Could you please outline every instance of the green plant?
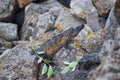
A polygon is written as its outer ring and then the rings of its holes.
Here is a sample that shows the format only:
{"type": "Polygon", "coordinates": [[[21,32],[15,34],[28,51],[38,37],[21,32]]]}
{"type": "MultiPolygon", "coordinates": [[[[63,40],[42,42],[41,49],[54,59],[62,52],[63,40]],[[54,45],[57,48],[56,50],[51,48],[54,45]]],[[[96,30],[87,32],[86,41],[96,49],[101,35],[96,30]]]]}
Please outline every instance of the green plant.
{"type": "MultiPolygon", "coordinates": [[[[68,72],[70,72],[74,71],[79,61],[82,57],[80,56],[76,56],[76,60],[72,62],[63,61],[65,62],[63,62],[65,65],[61,67],[62,71],[60,72],[54,69],[56,68],[54,67],[49,63],[53,62],[55,62],[48,59],[44,59],[42,56],[38,56],[45,53],[45,51],[39,51],[41,52],[36,52],[36,54],[39,59],[38,58],[38,63],[39,65],[42,61],[43,63],[42,72],[41,73],[42,75],[46,74],[48,78],[51,78],[53,75],[64,74],[68,72]]],[[[41,44],[41,43],[34,44],[33,39],[34,38],[30,37],[30,40],[32,44],[32,50],[34,50],[42,45],[41,44]]]]}
{"type": "MultiPolygon", "coordinates": [[[[50,63],[50,62],[54,62],[47,59],[43,59],[45,58],[38,56],[39,60],[38,59],[38,64],[42,62],[43,60],[44,63],[42,64],[44,64],[42,68],[42,73],[41,71],[42,75],[47,74],[47,77],[50,78],[54,75],[60,74],[59,73],[59,72],[53,68],[51,64],[50,63]]],[[[42,52],[41,53],[42,55],[42,52]]]]}
{"type": "Polygon", "coordinates": [[[83,56],[76,56],[76,60],[70,63],[66,61],[63,62],[65,65],[61,67],[62,71],[61,70],[61,74],[64,74],[68,72],[73,72],[75,69],[78,63],[82,57],[83,56]]]}

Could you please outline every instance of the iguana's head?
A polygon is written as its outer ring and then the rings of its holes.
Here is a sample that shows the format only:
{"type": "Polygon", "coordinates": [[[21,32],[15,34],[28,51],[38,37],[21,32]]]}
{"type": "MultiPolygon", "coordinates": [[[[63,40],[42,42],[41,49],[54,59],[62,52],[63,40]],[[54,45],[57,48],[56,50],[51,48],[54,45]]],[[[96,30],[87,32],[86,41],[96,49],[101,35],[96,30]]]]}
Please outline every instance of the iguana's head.
{"type": "Polygon", "coordinates": [[[84,28],[84,24],[80,24],[82,25],[78,25],[76,26],[71,28],[71,32],[72,34],[71,33],[72,37],[76,37],[80,31],[84,28]]]}

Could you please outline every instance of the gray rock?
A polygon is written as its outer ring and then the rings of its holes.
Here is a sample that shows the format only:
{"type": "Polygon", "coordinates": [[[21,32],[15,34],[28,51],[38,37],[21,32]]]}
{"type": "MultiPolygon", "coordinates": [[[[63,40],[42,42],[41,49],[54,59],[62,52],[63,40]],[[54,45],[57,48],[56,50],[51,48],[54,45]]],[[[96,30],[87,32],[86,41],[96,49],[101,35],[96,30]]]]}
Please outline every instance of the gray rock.
{"type": "Polygon", "coordinates": [[[114,7],[113,7],[110,12],[109,15],[109,16],[106,22],[105,28],[106,32],[106,37],[105,35],[106,39],[113,39],[116,31],[116,28],[119,27],[118,21],[117,21],[115,16],[114,15],[114,7]]]}
{"type": "Polygon", "coordinates": [[[39,38],[41,34],[42,34],[51,30],[53,30],[53,26],[55,22],[55,17],[49,13],[45,13],[43,14],[38,16],[38,22],[37,22],[32,35],[33,35],[33,38],[39,38]]]}
{"type": "Polygon", "coordinates": [[[5,50],[4,50],[0,56],[0,58],[1,58],[7,54],[11,49],[7,49],[5,50]]]}
{"type": "Polygon", "coordinates": [[[0,0],[0,21],[11,22],[12,22],[12,20],[14,13],[13,1],[11,0],[0,0]]]}
{"type": "Polygon", "coordinates": [[[53,11],[49,10],[51,11],[48,10],[54,7],[58,7],[56,6],[61,7],[63,6],[58,2],[55,0],[48,0],[50,1],[43,2],[38,4],[32,3],[25,8],[25,20],[22,27],[21,34],[21,39],[24,40],[28,40],[30,36],[32,36],[33,34],[34,38],[39,37],[40,34],[42,34],[48,30],[52,27],[56,18],[56,11],[55,14],[51,14],[54,13],[54,9],[53,11]],[[41,14],[44,13],[46,14],[41,14]]]}
{"type": "Polygon", "coordinates": [[[81,24],[82,19],[81,21],[80,21],[75,18],[74,17],[71,13],[69,9],[67,8],[62,8],[62,9],[59,16],[58,17],[55,23],[54,27],[60,30],[65,30],[71,27],[73,27],[79,24],[81,24]]]}
{"type": "Polygon", "coordinates": [[[115,37],[111,39],[110,37],[110,39],[108,38],[110,40],[105,40],[101,50],[99,54],[100,60],[101,58],[101,62],[100,66],[96,67],[98,68],[96,69],[92,72],[92,78],[91,76],[90,80],[115,80],[120,79],[120,63],[119,65],[120,61],[120,40],[119,31],[120,33],[119,29],[120,27],[116,25],[117,27],[116,31],[115,29],[115,34],[113,34],[111,35],[115,37]]]}
{"type": "Polygon", "coordinates": [[[116,31],[116,33],[114,37],[114,39],[119,40],[120,40],[120,27],[118,27],[116,31]]]}
{"type": "Polygon", "coordinates": [[[39,4],[41,6],[42,12],[42,13],[46,12],[50,11],[48,10],[54,7],[64,7],[56,0],[46,0],[46,1],[39,4]]]}
{"type": "Polygon", "coordinates": [[[88,25],[91,27],[93,31],[97,31],[97,30],[101,29],[101,28],[99,24],[98,15],[97,11],[93,5],[92,2],[92,0],[71,0],[71,5],[70,3],[71,9],[73,14],[77,15],[77,16],[82,18],[85,19],[86,19],[88,25]]]}
{"type": "Polygon", "coordinates": [[[56,7],[53,7],[49,9],[49,13],[53,15],[57,18],[59,15],[61,11],[62,7],[58,6],[54,6],[56,7]]]}
{"type": "Polygon", "coordinates": [[[0,37],[4,39],[9,41],[16,40],[18,38],[17,33],[17,25],[16,24],[8,23],[0,23],[0,37]]]}
{"type": "Polygon", "coordinates": [[[98,12],[101,16],[107,16],[107,15],[112,7],[113,5],[111,1],[109,0],[92,0],[94,5],[96,8],[98,12]]]}
{"type": "Polygon", "coordinates": [[[0,38],[0,54],[6,49],[8,49],[12,48],[12,43],[0,38]]]}
{"type": "Polygon", "coordinates": [[[0,68],[0,79],[3,80],[13,80],[17,79],[22,80],[32,80],[32,71],[33,61],[35,57],[35,56],[30,54],[29,52],[30,48],[29,50],[30,43],[29,42],[25,43],[27,42],[23,43],[15,47],[7,53],[1,57],[0,58],[0,65],[1,63],[0,68]]]}
{"type": "Polygon", "coordinates": [[[105,31],[102,29],[98,30],[97,32],[93,32],[89,26],[87,25],[86,24],[83,30],[81,30],[81,31],[75,39],[75,41],[76,39],[79,44],[80,44],[80,48],[81,47],[87,51],[88,53],[91,52],[92,52],[102,45],[103,41],[104,41],[105,31]],[[91,34],[91,38],[90,36],[91,34]]]}
{"type": "Polygon", "coordinates": [[[102,65],[101,69],[99,73],[99,76],[95,79],[98,80],[115,80],[120,79],[120,67],[119,69],[120,65],[119,62],[120,64],[120,41],[109,40],[105,42],[104,45],[103,49],[101,50],[103,50],[101,54],[103,54],[101,56],[102,62],[101,66],[102,65]],[[109,45],[110,48],[109,49],[107,48],[109,45]]]}

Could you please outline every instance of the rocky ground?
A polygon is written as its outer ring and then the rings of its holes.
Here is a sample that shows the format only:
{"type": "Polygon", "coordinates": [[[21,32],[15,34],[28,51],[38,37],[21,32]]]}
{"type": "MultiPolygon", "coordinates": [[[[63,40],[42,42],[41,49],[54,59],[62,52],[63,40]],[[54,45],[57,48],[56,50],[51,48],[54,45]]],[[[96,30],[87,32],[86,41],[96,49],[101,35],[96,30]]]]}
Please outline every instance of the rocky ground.
{"type": "MultiPolygon", "coordinates": [[[[55,76],[51,79],[49,80],[120,80],[120,0],[64,0],[0,0],[0,80],[33,80],[33,73],[32,69],[35,56],[31,54],[31,48],[34,44],[38,44],[38,43],[42,44],[53,37],[54,36],[59,34],[65,31],[71,27],[73,27],[77,25],[84,24],[85,26],[74,39],[71,43],[69,43],[67,49],[64,45],[55,55],[54,58],[56,62],[57,63],[55,63],[59,71],[59,66],[63,65],[63,61],[68,61],[70,62],[74,60],[76,55],[83,56],[76,68],[73,72],[65,74],[60,74],[55,76]],[[33,42],[29,41],[31,36],[34,38],[33,42]]],[[[39,80],[47,80],[46,75],[41,77],[41,73],[39,73],[39,80]]]]}

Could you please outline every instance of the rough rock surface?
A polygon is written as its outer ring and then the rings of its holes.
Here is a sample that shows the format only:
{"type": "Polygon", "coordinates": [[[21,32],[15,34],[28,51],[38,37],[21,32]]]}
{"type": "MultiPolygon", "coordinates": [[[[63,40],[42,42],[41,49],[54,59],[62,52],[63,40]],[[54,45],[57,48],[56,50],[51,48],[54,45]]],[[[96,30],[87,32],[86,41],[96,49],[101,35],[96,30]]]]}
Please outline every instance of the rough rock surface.
{"type": "Polygon", "coordinates": [[[25,18],[23,19],[25,19],[22,27],[21,34],[21,39],[24,40],[29,39],[29,36],[33,35],[32,34],[32,32],[31,27],[33,29],[36,24],[38,19],[38,15],[42,13],[41,10],[40,6],[36,4],[32,3],[26,7],[25,10],[25,18]],[[36,10],[37,10],[37,11],[36,12],[36,10]]]}
{"type": "Polygon", "coordinates": [[[0,54],[6,49],[8,49],[12,47],[12,43],[0,38],[0,54]]]}
{"type": "Polygon", "coordinates": [[[0,23],[0,37],[6,40],[12,41],[13,40],[17,39],[18,38],[17,33],[17,25],[16,24],[8,23],[0,23]]]}
{"type": "Polygon", "coordinates": [[[96,8],[98,12],[101,16],[107,16],[107,15],[112,7],[113,4],[112,4],[110,0],[92,0],[94,5],[96,8]]]}
{"type": "Polygon", "coordinates": [[[108,19],[107,19],[105,27],[106,33],[106,39],[113,39],[116,31],[116,29],[119,25],[117,20],[115,16],[114,15],[114,7],[113,7],[110,12],[109,15],[108,19]]]}
{"type": "Polygon", "coordinates": [[[41,8],[43,11],[44,12],[50,11],[49,10],[50,8],[57,7],[64,7],[56,0],[47,0],[44,2],[40,3],[41,8]],[[54,4],[54,5],[53,6],[53,4],[54,4]]]}
{"type": "Polygon", "coordinates": [[[78,35],[75,39],[75,41],[76,39],[79,44],[80,44],[80,48],[81,47],[87,51],[88,53],[91,52],[92,52],[101,46],[104,40],[105,33],[104,29],[101,29],[95,32],[93,32],[91,28],[87,25],[85,25],[85,27],[78,35]],[[90,37],[89,39],[89,35],[93,35],[90,37]]]}
{"type": "Polygon", "coordinates": [[[35,57],[36,56],[32,56],[29,52],[30,48],[29,50],[30,43],[28,42],[26,43],[24,42],[19,45],[15,47],[9,51],[4,56],[4,54],[0,56],[0,65],[1,63],[0,68],[0,80],[10,80],[10,79],[14,80],[18,79],[19,80],[32,80],[32,70],[33,60],[35,57]]]}
{"type": "Polygon", "coordinates": [[[55,17],[49,13],[45,13],[43,14],[38,16],[38,22],[37,22],[33,32],[33,35],[34,39],[38,38],[40,35],[51,30],[53,30],[53,26],[55,22],[55,17]]]}
{"type": "Polygon", "coordinates": [[[54,26],[56,26],[54,27],[60,30],[65,30],[71,27],[75,27],[73,26],[80,24],[82,22],[80,21],[75,18],[74,17],[71,13],[69,9],[67,8],[63,8],[60,13],[60,14],[57,19],[54,26]]]}
{"type": "Polygon", "coordinates": [[[70,5],[71,7],[71,11],[72,9],[73,14],[77,15],[77,16],[82,18],[85,19],[86,19],[87,23],[91,28],[93,31],[97,31],[97,30],[101,29],[101,28],[99,24],[98,15],[96,8],[93,6],[92,1],[93,0],[72,0],[70,5]]]}
{"type": "MultiPolygon", "coordinates": [[[[103,47],[101,51],[100,57],[101,57],[102,62],[100,66],[98,67],[94,73],[94,79],[97,80],[119,80],[120,78],[120,67],[119,69],[120,65],[119,62],[120,64],[120,41],[114,40],[108,40],[104,42],[103,47]]],[[[91,80],[93,80],[92,78],[91,80]]]]}
{"type": "Polygon", "coordinates": [[[62,5],[56,1],[55,0],[51,0],[49,1],[38,4],[32,3],[26,7],[25,12],[25,20],[23,24],[23,26],[21,32],[21,39],[24,40],[28,40],[30,36],[32,36],[33,33],[35,33],[34,36],[36,35],[37,37],[41,34],[42,34],[51,28],[51,25],[52,27],[54,23],[56,18],[56,11],[55,14],[51,14],[54,13],[55,10],[52,11],[51,9],[49,13],[49,9],[50,9],[54,7],[58,7],[56,6],[62,7],[62,5]],[[37,33],[40,28],[40,31],[42,32],[38,33],[37,33]],[[52,4],[54,3],[55,5],[53,6],[52,4]],[[41,14],[44,13],[46,14],[41,14]]]}
{"type": "Polygon", "coordinates": [[[11,22],[12,22],[12,20],[14,13],[14,8],[13,4],[15,4],[11,1],[13,0],[0,0],[0,21],[11,22]]]}

